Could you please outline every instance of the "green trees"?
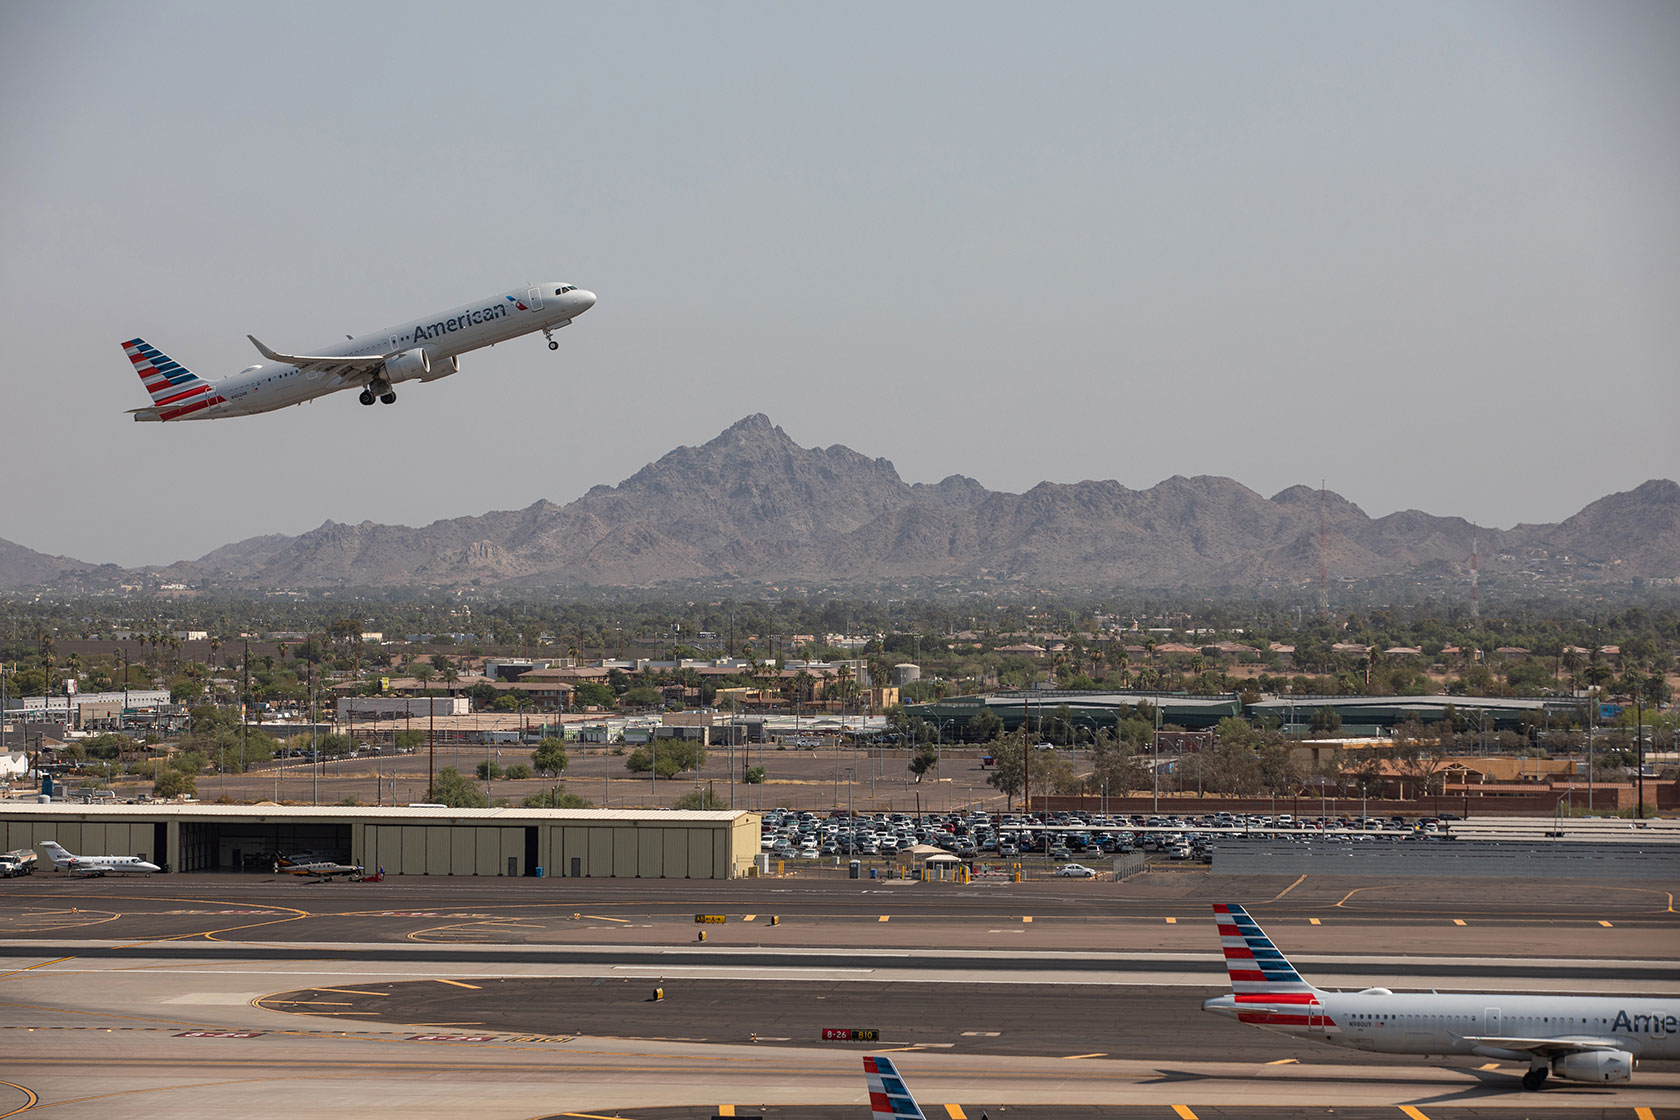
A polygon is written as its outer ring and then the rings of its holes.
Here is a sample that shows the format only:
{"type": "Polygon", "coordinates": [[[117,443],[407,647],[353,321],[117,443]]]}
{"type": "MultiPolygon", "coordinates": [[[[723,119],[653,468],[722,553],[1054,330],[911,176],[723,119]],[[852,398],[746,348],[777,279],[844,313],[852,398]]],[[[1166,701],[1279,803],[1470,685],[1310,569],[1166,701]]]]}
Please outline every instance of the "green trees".
{"type": "Polygon", "coordinates": [[[765,766],[751,766],[744,771],[742,779],[746,784],[763,784],[768,776],[765,766]]]}
{"type": "Polygon", "coordinates": [[[492,760],[486,759],[478,763],[476,767],[476,776],[481,781],[500,779],[504,776],[503,768],[492,760]]]}
{"type": "Polygon", "coordinates": [[[1006,795],[1007,806],[1012,807],[1013,798],[1023,793],[1025,781],[1024,749],[1018,740],[1011,739],[999,748],[995,756],[997,765],[987,779],[987,783],[1006,795]]]}
{"type": "Polygon", "coordinates": [[[619,698],[624,707],[638,707],[642,708],[664,706],[664,695],[659,689],[651,685],[644,684],[630,688],[619,698]]]}
{"type": "Polygon", "coordinates": [[[508,767],[505,772],[505,777],[509,780],[521,781],[530,779],[534,776],[532,768],[528,765],[521,763],[508,767]]]}
{"type": "Polygon", "coordinates": [[[710,810],[727,809],[728,805],[726,800],[709,789],[696,789],[675,800],[673,808],[679,810],[710,810]]]}
{"type": "Polygon", "coordinates": [[[1094,792],[1112,797],[1125,797],[1133,790],[1148,785],[1148,775],[1139,761],[1131,743],[1123,739],[1115,740],[1105,733],[1099,741],[1094,752],[1094,767],[1087,783],[1094,792]]]}
{"type": "Polygon", "coordinates": [[[543,739],[533,753],[532,766],[538,773],[546,777],[556,777],[567,768],[569,761],[564,743],[559,739],[548,737],[543,739]]]}
{"type": "Polygon", "coordinates": [[[470,782],[453,767],[445,767],[437,773],[429,796],[430,801],[454,808],[473,808],[490,807],[490,798],[479,788],[470,782]]]}
{"type": "Polygon", "coordinates": [[[573,694],[574,707],[595,707],[610,708],[614,706],[616,695],[610,686],[598,681],[580,681],[573,694]]]}
{"type": "Polygon", "coordinates": [[[919,781],[929,770],[935,768],[939,760],[939,753],[936,746],[924,743],[920,745],[908,763],[911,772],[919,781]]]}
{"type": "Polygon", "coordinates": [[[706,752],[698,744],[676,739],[665,739],[636,749],[626,758],[626,767],[630,772],[644,774],[654,770],[658,778],[670,778],[687,770],[698,770],[706,761],[706,752]]]}
{"type": "Polygon", "coordinates": [[[192,774],[173,769],[168,769],[161,772],[154,782],[151,796],[161,798],[174,798],[180,796],[197,796],[196,779],[192,774]]]}
{"type": "Polygon", "coordinates": [[[593,803],[579,796],[566,791],[563,784],[557,783],[552,789],[543,791],[527,797],[520,803],[527,808],[582,809],[594,808],[593,803]]]}
{"type": "Polygon", "coordinates": [[[988,707],[983,707],[964,724],[963,737],[970,742],[981,743],[989,742],[999,737],[1003,730],[1002,720],[988,707]]]}

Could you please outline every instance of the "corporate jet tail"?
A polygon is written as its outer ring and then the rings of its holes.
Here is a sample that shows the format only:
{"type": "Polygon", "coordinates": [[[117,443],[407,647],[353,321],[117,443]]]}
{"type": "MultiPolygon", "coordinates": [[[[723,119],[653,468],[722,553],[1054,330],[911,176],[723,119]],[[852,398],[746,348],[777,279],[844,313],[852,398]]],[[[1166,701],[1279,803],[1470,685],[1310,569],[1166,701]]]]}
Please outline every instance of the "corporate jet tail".
{"type": "Polygon", "coordinates": [[[51,840],[41,841],[40,846],[46,851],[49,858],[55,867],[63,868],[74,862],[77,857],[65,849],[55,841],[51,840]]]}
{"type": "Polygon", "coordinates": [[[137,419],[164,421],[178,419],[222,401],[212,385],[143,340],[136,338],[123,343],[125,351],[154,402],[151,408],[132,410],[137,419]]]}
{"type": "Polygon", "coordinates": [[[865,1055],[863,1059],[869,1094],[873,1120],[926,1120],[925,1115],[913,1097],[892,1061],[886,1057],[865,1055]]]}

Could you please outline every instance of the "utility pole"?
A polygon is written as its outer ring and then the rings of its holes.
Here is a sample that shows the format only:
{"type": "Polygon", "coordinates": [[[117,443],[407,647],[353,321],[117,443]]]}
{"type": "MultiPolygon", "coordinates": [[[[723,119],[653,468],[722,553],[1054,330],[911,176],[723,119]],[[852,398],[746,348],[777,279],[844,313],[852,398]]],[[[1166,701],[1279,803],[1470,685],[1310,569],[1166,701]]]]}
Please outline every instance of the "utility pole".
{"type": "Polygon", "coordinates": [[[1022,728],[1023,742],[1023,790],[1026,806],[1027,816],[1031,817],[1030,786],[1030,762],[1031,754],[1030,731],[1030,699],[1023,697],[1023,724],[1022,728]]]}
{"type": "Polygon", "coordinates": [[[1635,820],[1642,820],[1644,804],[1643,798],[1644,756],[1642,687],[1635,687],[1636,711],[1636,763],[1637,767],[1636,786],[1636,807],[1635,820]]]}
{"type": "Polygon", "coordinates": [[[319,752],[318,729],[315,694],[313,683],[313,660],[307,663],[306,673],[311,725],[311,767],[312,805],[318,805],[319,752]]]}
{"type": "Polygon", "coordinates": [[[428,695],[428,709],[429,717],[428,740],[429,763],[428,774],[428,788],[427,799],[428,803],[435,802],[435,698],[428,695]]]}

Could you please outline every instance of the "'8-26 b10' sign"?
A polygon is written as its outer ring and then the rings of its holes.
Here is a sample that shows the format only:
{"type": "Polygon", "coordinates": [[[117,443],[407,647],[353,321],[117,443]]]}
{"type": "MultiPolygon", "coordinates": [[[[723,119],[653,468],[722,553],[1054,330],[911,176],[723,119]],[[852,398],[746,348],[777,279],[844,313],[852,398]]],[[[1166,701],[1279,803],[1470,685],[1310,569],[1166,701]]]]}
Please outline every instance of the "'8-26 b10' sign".
{"type": "Polygon", "coordinates": [[[829,1041],[879,1042],[879,1031],[875,1029],[858,1029],[824,1028],[822,1032],[822,1040],[829,1041]]]}

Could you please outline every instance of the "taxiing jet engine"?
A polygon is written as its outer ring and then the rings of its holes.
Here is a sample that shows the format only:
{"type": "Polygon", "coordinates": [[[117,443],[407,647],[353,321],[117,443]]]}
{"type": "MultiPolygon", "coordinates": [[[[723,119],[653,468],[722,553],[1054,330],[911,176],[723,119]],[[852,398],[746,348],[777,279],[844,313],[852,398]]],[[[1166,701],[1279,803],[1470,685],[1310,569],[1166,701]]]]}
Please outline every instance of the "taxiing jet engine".
{"type": "Polygon", "coordinates": [[[384,361],[384,373],[386,381],[393,384],[415,378],[429,380],[433,372],[433,366],[425,350],[417,348],[400,353],[384,361]]]}
{"type": "Polygon", "coordinates": [[[1616,1050],[1571,1053],[1555,1059],[1552,1064],[1552,1073],[1560,1079],[1585,1082],[1623,1082],[1631,1080],[1634,1063],[1633,1056],[1628,1052],[1616,1050]]]}
{"type": "Polygon", "coordinates": [[[459,371],[459,360],[457,356],[451,356],[446,358],[440,358],[431,361],[429,371],[421,374],[421,380],[426,383],[455,373],[459,371]]]}

